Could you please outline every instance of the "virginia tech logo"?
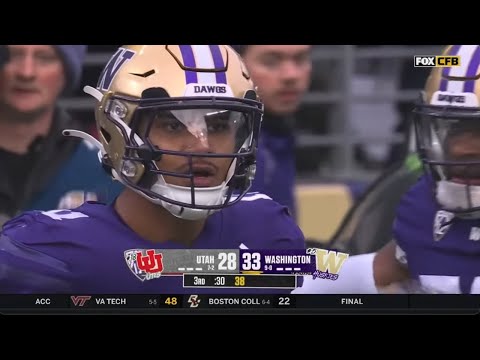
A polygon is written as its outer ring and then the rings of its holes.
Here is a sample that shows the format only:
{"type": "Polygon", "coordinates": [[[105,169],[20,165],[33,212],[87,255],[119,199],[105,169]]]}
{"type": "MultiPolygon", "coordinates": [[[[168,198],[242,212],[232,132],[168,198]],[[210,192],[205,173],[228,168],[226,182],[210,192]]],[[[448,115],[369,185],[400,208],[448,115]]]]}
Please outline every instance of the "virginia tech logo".
{"type": "Polygon", "coordinates": [[[460,61],[460,56],[436,56],[431,55],[427,56],[414,56],[414,67],[445,67],[460,66],[461,62],[460,61]]]}
{"type": "Polygon", "coordinates": [[[163,254],[159,250],[153,249],[132,249],[124,251],[124,257],[127,264],[129,268],[132,272],[138,279],[142,281],[160,278],[163,270],[163,254]]]}
{"type": "Polygon", "coordinates": [[[91,300],[91,296],[84,296],[80,295],[78,296],[71,296],[71,300],[74,306],[77,307],[83,307],[91,300]]]}

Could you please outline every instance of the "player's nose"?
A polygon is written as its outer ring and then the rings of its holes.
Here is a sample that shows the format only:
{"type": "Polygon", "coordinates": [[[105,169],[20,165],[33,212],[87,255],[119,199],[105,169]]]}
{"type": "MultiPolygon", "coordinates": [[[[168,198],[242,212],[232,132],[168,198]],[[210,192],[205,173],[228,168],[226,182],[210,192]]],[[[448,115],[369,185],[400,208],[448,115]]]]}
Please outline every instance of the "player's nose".
{"type": "Polygon", "coordinates": [[[203,134],[197,134],[189,137],[187,143],[185,144],[186,146],[186,151],[190,152],[207,153],[211,152],[210,145],[207,135],[203,134]]]}

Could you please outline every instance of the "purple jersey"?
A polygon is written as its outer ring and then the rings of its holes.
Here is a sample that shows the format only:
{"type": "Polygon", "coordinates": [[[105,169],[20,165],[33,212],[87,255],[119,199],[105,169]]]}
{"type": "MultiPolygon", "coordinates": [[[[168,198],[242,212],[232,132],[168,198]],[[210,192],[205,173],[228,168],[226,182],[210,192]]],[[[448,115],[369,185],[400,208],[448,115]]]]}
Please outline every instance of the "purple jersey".
{"type": "Polygon", "coordinates": [[[480,219],[461,219],[446,211],[440,210],[433,197],[430,185],[426,178],[422,177],[403,197],[398,207],[394,227],[394,237],[399,247],[397,257],[406,261],[412,278],[419,280],[422,286],[433,292],[444,293],[480,293],[480,219]],[[406,257],[403,258],[401,249],[406,257]]]}
{"type": "MultiPolygon", "coordinates": [[[[145,281],[136,277],[127,264],[124,254],[128,249],[187,249],[181,245],[170,242],[159,244],[144,240],[123,223],[112,206],[93,202],[89,202],[73,210],[58,210],[46,212],[35,211],[25,213],[5,224],[0,240],[0,293],[34,293],[145,294],[216,293],[269,293],[281,292],[288,293],[291,289],[278,290],[271,289],[183,288],[182,276],[163,276],[145,281]]],[[[209,217],[203,230],[193,245],[193,249],[235,249],[246,247],[250,249],[296,249],[305,247],[303,234],[288,213],[287,209],[262,194],[247,194],[240,202],[209,217]]]]}

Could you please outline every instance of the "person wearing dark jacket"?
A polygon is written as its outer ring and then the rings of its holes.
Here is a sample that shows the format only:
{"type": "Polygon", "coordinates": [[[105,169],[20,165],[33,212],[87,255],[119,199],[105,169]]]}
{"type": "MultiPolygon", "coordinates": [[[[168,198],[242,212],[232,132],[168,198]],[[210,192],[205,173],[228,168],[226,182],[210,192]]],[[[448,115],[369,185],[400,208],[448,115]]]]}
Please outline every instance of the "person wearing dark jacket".
{"type": "Polygon", "coordinates": [[[294,117],[303,96],[309,88],[312,68],[311,51],[311,45],[234,45],[234,47],[243,58],[248,71],[258,89],[259,95],[264,105],[265,109],[260,138],[257,162],[257,170],[252,190],[262,192],[270,196],[274,200],[289,207],[291,213],[295,215],[295,203],[294,190],[296,170],[295,158],[294,117]]]}
{"type": "Polygon", "coordinates": [[[86,142],[77,138],[63,136],[62,131],[66,129],[86,130],[88,125],[71,117],[58,103],[60,97],[71,92],[79,85],[82,73],[83,61],[86,54],[86,45],[8,45],[9,57],[0,70],[0,162],[2,169],[0,173],[0,225],[8,219],[26,210],[48,210],[62,208],[71,208],[81,205],[84,200],[93,200],[106,201],[114,196],[120,188],[107,173],[99,169],[97,151],[86,142]]]}

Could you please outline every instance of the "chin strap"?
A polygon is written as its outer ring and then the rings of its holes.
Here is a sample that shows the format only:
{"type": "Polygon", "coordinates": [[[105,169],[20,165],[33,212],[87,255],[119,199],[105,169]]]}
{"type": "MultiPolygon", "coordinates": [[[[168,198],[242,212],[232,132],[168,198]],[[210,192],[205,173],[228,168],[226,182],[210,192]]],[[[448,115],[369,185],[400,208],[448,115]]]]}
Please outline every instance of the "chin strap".
{"type": "MultiPolygon", "coordinates": [[[[65,136],[77,137],[82,139],[94,147],[98,149],[98,157],[99,161],[103,166],[103,158],[106,152],[101,142],[91,135],[83,131],[72,129],[66,129],[61,132],[65,136]]],[[[97,89],[87,85],[82,89],[85,93],[95,98],[99,102],[101,102],[103,98],[103,93],[97,89]]]]}
{"type": "Polygon", "coordinates": [[[95,148],[99,149],[98,153],[98,157],[100,162],[103,164],[102,159],[106,152],[103,146],[100,141],[95,138],[91,135],[85,132],[77,130],[71,129],[66,129],[62,131],[63,136],[77,137],[82,139],[95,148]]]}
{"type": "Polygon", "coordinates": [[[100,141],[95,138],[91,135],[85,132],[73,129],[66,129],[62,131],[63,136],[67,136],[80,138],[82,139],[95,148],[99,149],[98,150],[97,156],[100,163],[103,166],[108,168],[107,172],[110,171],[112,178],[117,181],[123,183],[121,179],[118,175],[114,168],[104,163],[103,159],[106,154],[106,152],[103,146],[100,141]]]}

